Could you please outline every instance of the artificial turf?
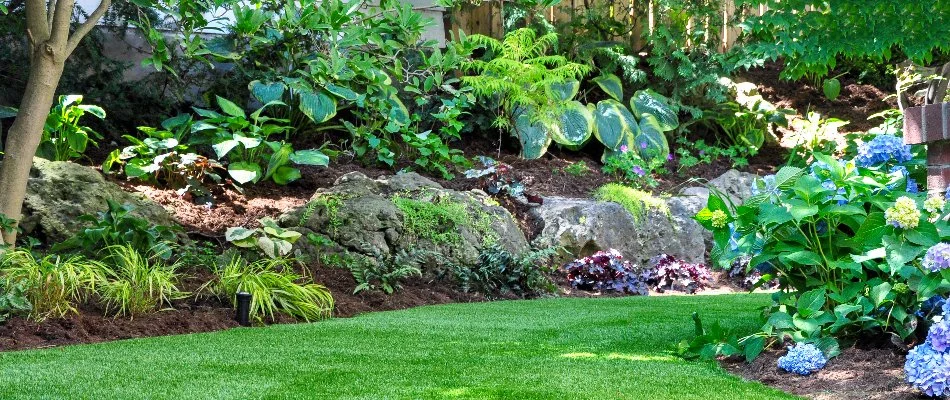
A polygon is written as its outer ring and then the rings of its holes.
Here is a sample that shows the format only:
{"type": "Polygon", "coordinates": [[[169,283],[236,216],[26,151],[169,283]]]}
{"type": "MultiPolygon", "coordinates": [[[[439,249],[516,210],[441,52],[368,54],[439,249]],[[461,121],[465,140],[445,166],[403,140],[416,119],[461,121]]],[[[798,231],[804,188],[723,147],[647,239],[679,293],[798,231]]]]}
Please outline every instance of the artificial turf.
{"type": "Polygon", "coordinates": [[[431,306],[314,323],[235,329],[221,332],[131,340],[40,350],[0,353],[0,399],[419,399],[791,399],[795,397],[726,373],[713,362],[687,362],[672,355],[672,345],[692,333],[691,311],[700,311],[706,321],[719,320],[726,326],[752,332],[756,307],[767,303],[766,295],[725,295],[721,296],[636,297],[585,299],[566,298],[431,306]]]}

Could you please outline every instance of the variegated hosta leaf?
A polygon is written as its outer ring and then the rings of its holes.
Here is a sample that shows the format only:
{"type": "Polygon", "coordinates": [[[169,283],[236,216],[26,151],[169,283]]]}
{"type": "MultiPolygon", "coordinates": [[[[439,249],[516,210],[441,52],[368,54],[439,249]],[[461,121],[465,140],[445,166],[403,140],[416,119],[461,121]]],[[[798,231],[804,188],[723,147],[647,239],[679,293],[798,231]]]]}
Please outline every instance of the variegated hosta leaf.
{"type": "Polygon", "coordinates": [[[634,140],[636,148],[641,157],[648,161],[653,159],[664,160],[669,156],[670,151],[667,139],[661,126],[656,117],[651,114],[644,113],[639,125],[640,129],[639,134],[634,136],[634,140]]]}
{"type": "Polygon", "coordinates": [[[630,111],[621,103],[615,100],[603,100],[597,104],[593,114],[594,120],[594,134],[608,149],[615,150],[619,149],[624,143],[625,139],[628,135],[635,137],[639,132],[639,127],[630,111]]]}
{"type": "Polygon", "coordinates": [[[638,119],[642,119],[644,114],[652,114],[657,120],[662,131],[671,131],[679,126],[678,117],[669,104],[666,98],[651,90],[641,90],[636,92],[630,101],[632,110],[634,114],[638,119]]]}

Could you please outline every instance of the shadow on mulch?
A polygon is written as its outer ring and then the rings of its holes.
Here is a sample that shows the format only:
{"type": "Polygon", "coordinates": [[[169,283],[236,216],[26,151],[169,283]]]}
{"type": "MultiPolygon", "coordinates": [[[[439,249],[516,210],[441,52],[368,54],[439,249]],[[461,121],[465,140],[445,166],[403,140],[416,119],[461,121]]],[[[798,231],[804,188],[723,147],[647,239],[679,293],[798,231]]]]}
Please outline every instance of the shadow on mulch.
{"type": "Polygon", "coordinates": [[[746,379],[758,381],[786,392],[817,400],[905,400],[926,398],[915,391],[903,381],[903,367],[905,356],[892,349],[878,348],[865,349],[852,347],[843,350],[841,355],[829,361],[825,368],[809,376],[801,376],[778,369],[777,361],[786,351],[774,350],[766,351],[750,364],[740,360],[728,359],[721,362],[723,368],[746,379]]]}

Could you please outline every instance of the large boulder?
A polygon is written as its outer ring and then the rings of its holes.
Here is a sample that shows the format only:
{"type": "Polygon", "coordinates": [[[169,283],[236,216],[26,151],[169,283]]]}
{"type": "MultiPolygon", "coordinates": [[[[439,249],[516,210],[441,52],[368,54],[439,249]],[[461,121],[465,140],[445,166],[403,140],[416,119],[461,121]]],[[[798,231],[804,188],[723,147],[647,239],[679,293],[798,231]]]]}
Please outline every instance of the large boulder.
{"type": "Polygon", "coordinates": [[[706,204],[699,198],[691,196],[666,198],[664,207],[646,208],[641,216],[635,217],[617,203],[585,199],[554,197],[545,198],[543,204],[535,209],[536,216],[545,223],[541,233],[535,240],[541,246],[561,246],[572,255],[565,255],[561,261],[567,261],[571,258],[587,256],[599,250],[616,249],[627,258],[641,266],[646,266],[650,259],[662,253],[669,254],[690,262],[703,262],[705,257],[705,245],[701,226],[691,217],[706,204]]]}
{"type": "Polygon", "coordinates": [[[117,185],[104,179],[100,172],[92,168],[69,162],[56,162],[35,158],[30,174],[23,210],[23,216],[19,225],[23,230],[24,234],[43,238],[49,243],[55,243],[72,237],[84,227],[84,223],[78,219],[79,216],[107,210],[107,200],[113,200],[119,203],[129,203],[135,206],[134,215],[159,225],[176,225],[175,220],[162,206],[140,195],[125,192],[117,185]]]}
{"type": "Polygon", "coordinates": [[[697,196],[701,198],[704,204],[708,198],[710,186],[726,195],[735,205],[739,205],[752,195],[751,191],[755,180],[759,178],[757,175],[732,169],[720,176],[709,181],[706,187],[689,187],[685,188],[680,191],[680,196],[697,196]]]}
{"type": "Polygon", "coordinates": [[[297,249],[314,257],[328,248],[344,249],[350,252],[369,256],[394,254],[424,250],[439,254],[450,262],[470,265],[476,262],[481,248],[496,242],[517,255],[523,252],[529,245],[513,216],[485,193],[477,190],[462,192],[443,188],[438,184],[415,173],[405,173],[373,179],[354,171],[339,178],[332,187],[318,190],[306,205],[286,213],[279,218],[280,225],[322,238],[320,248],[308,248],[307,241],[300,241],[297,249]]]}

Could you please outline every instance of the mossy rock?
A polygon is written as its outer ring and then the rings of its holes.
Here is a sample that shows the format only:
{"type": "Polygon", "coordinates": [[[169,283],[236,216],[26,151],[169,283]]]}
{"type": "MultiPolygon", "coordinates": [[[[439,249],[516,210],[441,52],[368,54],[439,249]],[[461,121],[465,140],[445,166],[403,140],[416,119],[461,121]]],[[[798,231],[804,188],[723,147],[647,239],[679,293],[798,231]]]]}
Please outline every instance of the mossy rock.
{"type": "MultiPolygon", "coordinates": [[[[477,259],[480,249],[490,244],[498,243],[514,253],[520,253],[527,249],[527,241],[511,214],[482,191],[462,192],[443,188],[438,184],[415,173],[407,173],[371,179],[360,173],[355,172],[342,176],[333,187],[318,190],[306,205],[282,215],[279,220],[282,226],[304,230],[321,235],[351,252],[367,255],[379,254],[394,254],[403,250],[412,251],[421,249],[437,253],[449,261],[464,264],[473,264],[477,259]]],[[[319,250],[300,247],[303,252],[319,250]]]]}

